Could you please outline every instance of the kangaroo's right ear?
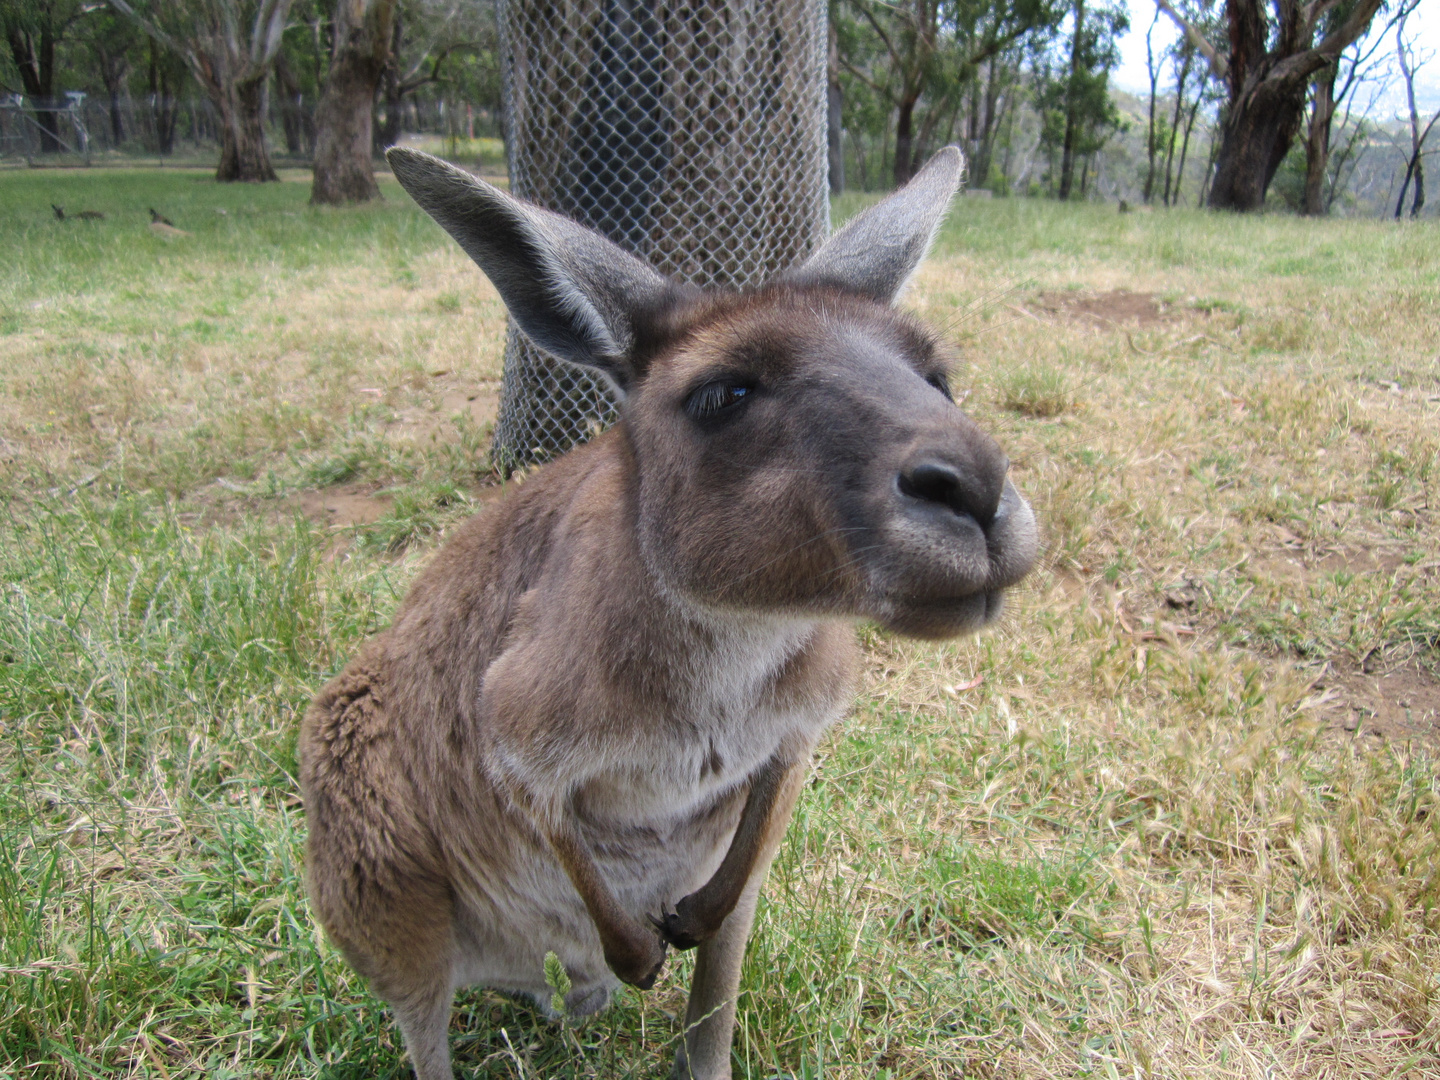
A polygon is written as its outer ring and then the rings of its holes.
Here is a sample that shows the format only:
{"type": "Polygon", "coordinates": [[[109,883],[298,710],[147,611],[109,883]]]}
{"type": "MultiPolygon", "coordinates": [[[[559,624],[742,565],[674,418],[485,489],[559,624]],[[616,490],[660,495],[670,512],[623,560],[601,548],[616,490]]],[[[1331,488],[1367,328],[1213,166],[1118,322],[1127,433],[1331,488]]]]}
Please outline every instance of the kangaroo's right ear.
{"type": "Polygon", "coordinates": [[[782,275],[780,281],[799,286],[825,286],[855,293],[888,305],[896,299],[928,251],[965,173],[965,159],[958,147],[948,146],[939,151],[904,187],[853,218],[804,263],[782,275]]]}
{"type": "Polygon", "coordinates": [[[398,146],[385,155],[399,183],[450,234],[491,279],[517,324],[541,348],[559,358],[603,372],[623,395],[636,377],[631,362],[637,318],[659,307],[676,290],[674,284],[638,259],[596,233],[558,215],[524,203],[431,155],[398,146]]]}

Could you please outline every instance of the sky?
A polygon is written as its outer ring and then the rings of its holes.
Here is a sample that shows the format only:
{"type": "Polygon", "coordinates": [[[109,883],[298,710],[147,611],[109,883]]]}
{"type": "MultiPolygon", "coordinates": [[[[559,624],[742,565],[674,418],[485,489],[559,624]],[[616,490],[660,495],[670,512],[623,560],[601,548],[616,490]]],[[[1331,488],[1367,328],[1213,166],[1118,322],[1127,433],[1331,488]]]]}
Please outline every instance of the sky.
{"type": "MultiPolygon", "coordinates": [[[[1429,65],[1421,70],[1416,80],[1417,107],[1428,114],[1440,107],[1440,0],[1423,0],[1407,22],[1407,35],[1413,35],[1422,53],[1428,51],[1435,54],[1429,65]]],[[[1148,79],[1146,68],[1145,34],[1157,10],[1152,0],[1128,0],[1131,16],[1131,29],[1121,41],[1121,68],[1113,75],[1113,82],[1119,89],[1138,94],[1148,94],[1148,79]]],[[[1376,120],[1395,119],[1406,108],[1403,90],[1397,78],[1390,92],[1378,103],[1376,120]]],[[[1178,32],[1169,18],[1162,14],[1154,34],[1157,55],[1163,43],[1173,41],[1178,32]]],[[[1393,29],[1379,51],[1393,56],[1395,52],[1393,29]]]]}

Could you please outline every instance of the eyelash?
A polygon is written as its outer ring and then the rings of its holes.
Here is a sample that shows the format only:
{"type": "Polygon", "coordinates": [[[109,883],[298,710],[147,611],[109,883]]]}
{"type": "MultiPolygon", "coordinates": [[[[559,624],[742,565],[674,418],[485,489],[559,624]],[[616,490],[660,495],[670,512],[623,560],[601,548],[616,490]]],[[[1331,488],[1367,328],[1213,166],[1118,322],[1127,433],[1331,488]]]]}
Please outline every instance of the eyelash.
{"type": "Polygon", "coordinates": [[[937,373],[927,377],[926,381],[942,393],[945,397],[953,402],[954,398],[948,381],[948,377],[943,373],[937,373]]]}
{"type": "Polygon", "coordinates": [[[713,382],[702,386],[691,393],[685,404],[685,409],[692,419],[701,420],[712,418],[720,413],[737,405],[753,392],[754,387],[739,383],[713,382]]]}

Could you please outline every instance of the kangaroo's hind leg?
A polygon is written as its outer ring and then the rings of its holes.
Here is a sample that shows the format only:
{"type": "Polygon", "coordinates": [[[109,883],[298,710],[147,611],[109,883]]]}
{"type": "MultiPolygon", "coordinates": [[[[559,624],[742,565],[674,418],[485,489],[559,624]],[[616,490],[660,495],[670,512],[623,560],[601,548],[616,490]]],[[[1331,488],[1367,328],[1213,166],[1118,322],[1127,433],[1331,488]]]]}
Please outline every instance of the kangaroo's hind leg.
{"type": "Polygon", "coordinates": [[[392,1007],[419,1080],[452,1080],[449,1056],[448,1027],[454,989],[455,947],[450,898],[438,881],[420,879],[408,883],[403,892],[387,890],[371,880],[362,891],[366,899],[364,921],[333,919],[326,920],[331,937],[354,969],[367,978],[374,992],[392,1007]]]}
{"type": "Polygon", "coordinates": [[[451,1080],[447,1032],[454,981],[456,947],[452,893],[432,832],[417,814],[417,804],[386,705],[384,671],[357,661],[321,692],[307,714],[301,737],[301,781],[308,821],[307,874],[311,908],[348,961],[394,1009],[420,1080],[451,1080]]]}
{"type": "Polygon", "coordinates": [[[779,783],[770,804],[748,882],[716,934],[698,946],[685,1019],[685,1030],[671,1071],[671,1080],[729,1080],[731,1073],[731,1050],[741,968],[761,886],[791,818],[809,768],[808,760],[790,766],[779,783]]]}
{"type": "Polygon", "coordinates": [[[418,1080],[452,1080],[448,1039],[448,1029],[453,992],[448,972],[436,972],[434,977],[422,982],[411,982],[402,989],[385,985],[383,980],[372,980],[372,986],[393,1008],[418,1080]]]}

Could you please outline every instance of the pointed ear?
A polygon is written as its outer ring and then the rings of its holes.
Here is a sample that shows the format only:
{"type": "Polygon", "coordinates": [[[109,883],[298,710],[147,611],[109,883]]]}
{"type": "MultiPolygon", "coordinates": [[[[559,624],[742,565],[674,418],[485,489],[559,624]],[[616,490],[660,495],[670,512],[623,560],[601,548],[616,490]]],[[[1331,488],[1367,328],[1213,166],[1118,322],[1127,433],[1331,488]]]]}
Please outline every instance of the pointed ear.
{"type": "Polygon", "coordinates": [[[450,233],[492,281],[517,324],[541,348],[558,358],[603,372],[623,395],[635,378],[631,360],[637,320],[663,303],[675,287],[664,276],[601,236],[562,217],[520,201],[438,158],[406,148],[391,148],[386,156],[396,178],[417,203],[450,233]]]}
{"type": "Polygon", "coordinates": [[[825,286],[859,294],[886,304],[895,301],[926,254],[964,175],[965,159],[958,147],[950,146],[940,150],[906,186],[851,220],[805,263],[781,276],[781,282],[798,286],[825,286]]]}

